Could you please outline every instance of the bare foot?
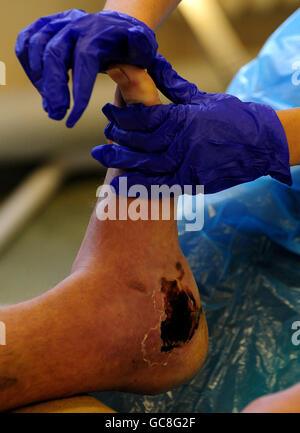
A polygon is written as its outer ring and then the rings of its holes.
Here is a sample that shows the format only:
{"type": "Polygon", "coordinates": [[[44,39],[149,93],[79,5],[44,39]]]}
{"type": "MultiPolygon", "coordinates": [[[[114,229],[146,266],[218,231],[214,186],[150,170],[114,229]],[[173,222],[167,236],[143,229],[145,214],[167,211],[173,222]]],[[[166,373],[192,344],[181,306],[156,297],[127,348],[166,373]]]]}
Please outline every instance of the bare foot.
{"type": "MultiPolygon", "coordinates": [[[[189,266],[179,247],[177,228],[177,224],[174,218],[169,221],[98,221],[94,214],[91,220],[86,239],[75,263],[74,269],[87,266],[90,272],[98,272],[98,263],[105,263],[110,275],[120,281],[127,295],[122,302],[126,306],[127,324],[124,329],[126,333],[125,341],[132,350],[136,343],[135,361],[131,360],[134,367],[131,375],[127,375],[127,385],[117,387],[122,390],[146,393],[155,393],[164,391],[180,384],[191,378],[200,368],[206,356],[208,341],[206,320],[200,301],[198,290],[189,266]],[[111,253],[101,245],[106,238],[113,249],[111,253]],[[129,335],[134,336],[135,344],[130,344],[129,335]]],[[[147,72],[133,66],[117,65],[107,72],[118,85],[115,103],[124,105],[140,102],[150,106],[161,103],[156,86],[147,72]]],[[[118,170],[109,169],[105,183],[109,183],[111,178],[119,174],[118,170]]],[[[171,215],[174,210],[174,201],[171,200],[171,215]]],[[[119,197],[117,201],[124,201],[124,197],[119,197]]],[[[134,352],[128,351],[130,359],[134,352]]],[[[116,294],[117,302],[121,299],[116,294]]],[[[132,200],[128,200],[129,207],[132,200]]]]}
{"type": "MultiPolygon", "coordinates": [[[[207,325],[196,284],[189,266],[179,247],[176,221],[108,220],[100,222],[94,210],[84,240],[69,277],[52,290],[31,301],[1,310],[0,320],[7,324],[7,346],[0,349],[0,406],[3,410],[39,401],[63,397],[98,390],[117,390],[149,394],[160,393],[184,383],[197,373],[205,359],[208,345],[207,325]]],[[[120,94],[126,102],[144,102],[150,105],[160,103],[156,88],[146,72],[133,67],[121,67],[126,73],[126,82],[115,72],[108,73],[119,84],[120,94]]],[[[118,173],[113,170],[108,170],[106,183],[118,173]]],[[[118,196],[117,201],[126,199],[118,196]]]]}

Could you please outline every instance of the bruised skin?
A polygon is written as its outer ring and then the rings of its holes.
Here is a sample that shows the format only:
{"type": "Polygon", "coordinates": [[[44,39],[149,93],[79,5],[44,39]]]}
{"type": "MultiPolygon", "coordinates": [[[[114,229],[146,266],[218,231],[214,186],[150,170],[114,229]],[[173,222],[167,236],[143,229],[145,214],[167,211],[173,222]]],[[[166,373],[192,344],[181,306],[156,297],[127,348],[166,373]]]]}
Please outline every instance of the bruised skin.
{"type": "MultiPolygon", "coordinates": [[[[81,247],[69,277],[41,296],[29,301],[9,307],[0,309],[0,320],[6,324],[7,334],[7,346],[0,347],[0,411],[48,400],[95,391],[114,390],[151,394],[163,392],[184,383],[198,372],[206,356],[208,342],[207,327],[196,284],[189,266],[179,247],[176,220],[165,221],[99,220],[95,209],[93,213],[81,247]]],[[[121,85],[118,94],[123,101],[144,102],[151,104],[160,103],[157,91],[150,77],[143,71],[133,67],[122,67],[128,76],[120,78],[116,71],[108,73],[121,85]]],[[[105,182],[107,185],[118,172],[109,168],[105,182]]],[[[126,198],[117,197],[117,206],[126,198]]],[[[132,200],[128,199],[128,207],[132,200]]]]}

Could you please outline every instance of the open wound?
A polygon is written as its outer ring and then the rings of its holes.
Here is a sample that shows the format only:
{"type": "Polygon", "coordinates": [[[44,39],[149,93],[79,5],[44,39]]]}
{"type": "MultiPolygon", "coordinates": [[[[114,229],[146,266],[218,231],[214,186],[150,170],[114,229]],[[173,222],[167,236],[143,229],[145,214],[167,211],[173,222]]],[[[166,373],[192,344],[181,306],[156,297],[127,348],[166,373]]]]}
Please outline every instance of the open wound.
{"type": "Polygon", "coordinates": [[[161,348],[161,352],[168,352],[176,348],[182,347],[186,342],[190,341],[193,336],[196,329],[198,328],[200,316],[202,312],[202,308],[197,307],[195,299],[192,293],[188,288],[183,286],[182,281],[184,275],[184,271],[181,264],[177,262],[176,268],[179,272],[179,277],[175,280],[170,281],[165,278],[162,278],[161,283],[161,290],[165,296],[165,310],[166,316],[165,320],[161,322],[161,339],[163,343],[161,348]]]}

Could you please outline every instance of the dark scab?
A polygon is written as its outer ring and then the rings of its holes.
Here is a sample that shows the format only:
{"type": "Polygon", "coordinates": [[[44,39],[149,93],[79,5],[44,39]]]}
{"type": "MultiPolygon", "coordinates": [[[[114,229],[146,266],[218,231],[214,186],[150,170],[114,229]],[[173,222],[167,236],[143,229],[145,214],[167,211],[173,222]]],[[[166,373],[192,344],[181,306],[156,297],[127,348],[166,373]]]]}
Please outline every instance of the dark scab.
{"type": "Polygon", "coordinates": [[[176,348],[181,347],[186,343],[191,340],[199,324],[199,320],[202,312],[202,308],[199,308],[191,291],[186,287],[182,287],[181,283],[184,273],[184,271],[180,263],[176,263],[176,268],[180,273],[178,279],[174,280],[167,280],[166,278],[162,278],[161,282],[162,286],[161,290],[165,295],[165,307],[166,319],[161,324],[161,337],[163,344],[161,348],[161,352],[168,352],[176,348]]]}

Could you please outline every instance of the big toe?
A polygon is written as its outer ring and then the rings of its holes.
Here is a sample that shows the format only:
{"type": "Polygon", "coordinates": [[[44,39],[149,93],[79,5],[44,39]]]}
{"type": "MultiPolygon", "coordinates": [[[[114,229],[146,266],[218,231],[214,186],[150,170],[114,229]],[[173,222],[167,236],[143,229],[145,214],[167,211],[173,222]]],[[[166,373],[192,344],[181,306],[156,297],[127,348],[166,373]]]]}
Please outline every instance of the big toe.
{"type": "Polygon", "coordinates": [[[161,103],[157,89],[153,81],[147,72],[140,68],[130,65],[115,65],[107,71],[110,78],[118,84],[121,93],[124,100],[127,104],[142,103],[148,106],[159,104],[161,103]]]}

